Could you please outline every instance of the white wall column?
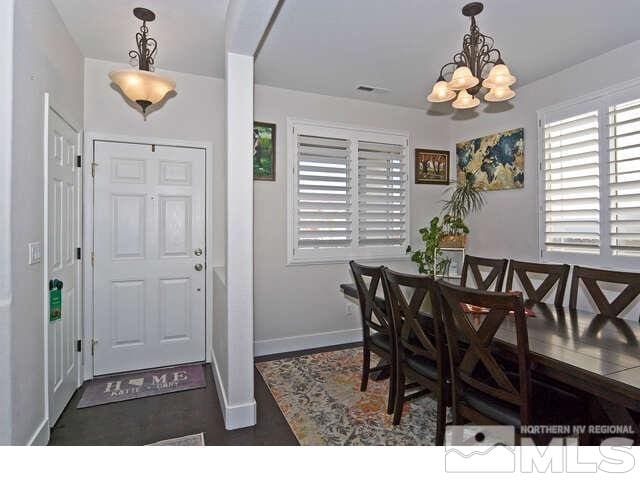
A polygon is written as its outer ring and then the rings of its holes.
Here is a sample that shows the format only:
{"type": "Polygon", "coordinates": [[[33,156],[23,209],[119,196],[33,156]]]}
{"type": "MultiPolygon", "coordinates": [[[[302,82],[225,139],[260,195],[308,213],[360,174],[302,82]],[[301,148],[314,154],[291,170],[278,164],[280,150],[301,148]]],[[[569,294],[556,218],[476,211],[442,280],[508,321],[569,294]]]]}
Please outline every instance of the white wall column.
{"type": "Polygon", "coordinates": [[[225,421],[227,428],[239,428],[256,423],[253,386],[253,143],[253,76],[254,60],[252,56],[226,53],[227,169],[226,199],[227,211],[227,255],[227,320],[228,384],[226,389],[228,406],[225,421]]]}
{"type": "Polygon", "coordinates": [[[12,296],[11,281],[11,182],[12,136],[13,72],[14,0],[3,0],[0,4],[0,445],[10,444],[12,431],[11,416],[11,378],[10,374],[11,344],[11,329],[10,312],[12,296]]]}

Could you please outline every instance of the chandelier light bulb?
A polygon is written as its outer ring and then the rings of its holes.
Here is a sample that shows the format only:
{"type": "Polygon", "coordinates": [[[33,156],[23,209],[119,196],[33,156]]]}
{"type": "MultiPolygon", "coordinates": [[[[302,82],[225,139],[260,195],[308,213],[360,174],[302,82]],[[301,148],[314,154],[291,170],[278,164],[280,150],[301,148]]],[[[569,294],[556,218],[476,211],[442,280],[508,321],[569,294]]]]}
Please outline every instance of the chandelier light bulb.
{"type": "Polygon", "coordinates": [[[511,74],[507,65],[503,64],[497,64],[491,69],[488,77],[484,80],[482,85],[486,88],[504,87],[508,87],[512,85],[517,81],[516,77],[511,74]]]}
{"type": "Polygon", "coordinates": [[[516,95],[514,91],[508,86],[500,86],[492,88],[485,96],[484,99],[489,102],[498,102],[505,101],[511,99],[516,95]]]}
{"type": "Polygon", "coordinates": [[[427,98],[428,102],[437,103],[446,102],[451,100],[456,97],[456,93],[449,88],[447,82],[443,80],[438,80],[434,85],[431,94],[427,98]]]}
{"type": "Polygon", "coordinates": [[[473,108],[479,105],[480,100],[471,95],[465,90],[461,90],[458,94],[457,98],[452,104],[453,107],[457,109],[468,109],[473,108]]]}
{"type": "Polygon", "coordinates": [[[459,66],[454,72],[452,76],[451,80],[448,84],[449,89],[454,90],[462,90],[469,89],[475,86],[479,83],[479,79],[474,76],[469,68],[465,66],[459,66]]]}

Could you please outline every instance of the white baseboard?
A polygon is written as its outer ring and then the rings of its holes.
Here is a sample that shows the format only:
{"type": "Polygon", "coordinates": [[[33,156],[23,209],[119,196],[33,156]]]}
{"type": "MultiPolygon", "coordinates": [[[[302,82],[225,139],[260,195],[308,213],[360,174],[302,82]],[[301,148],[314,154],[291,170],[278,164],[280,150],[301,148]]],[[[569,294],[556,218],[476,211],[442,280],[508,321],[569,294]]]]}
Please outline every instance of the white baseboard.
{"type": "Polygon", "coordinates": [[[38,427],[26,445],[33,446],[44,446],[48,445],[50,432],[48,418],[45,418],[38,427]]]}
{"type": "Polygon", "coordinates": [[[211,348],[211,365],[220,405],[224,420],[226,430],[232,430],[247,427],[255,425],[257,420],[256,409],[256,404],[255,400],[244,404],[233,405],[229,405],[226,391],[224,387],[218,366],[215,351],[211,348]]]}
{"type": "Polygon", "coordinates": [[[356,328],[354,329],[342,330],[280,338],[265,340],[261,340],[254,342],[254,355],[259,356],[309,349],[358,342],[362,340],[362,328],[356,328]]]}

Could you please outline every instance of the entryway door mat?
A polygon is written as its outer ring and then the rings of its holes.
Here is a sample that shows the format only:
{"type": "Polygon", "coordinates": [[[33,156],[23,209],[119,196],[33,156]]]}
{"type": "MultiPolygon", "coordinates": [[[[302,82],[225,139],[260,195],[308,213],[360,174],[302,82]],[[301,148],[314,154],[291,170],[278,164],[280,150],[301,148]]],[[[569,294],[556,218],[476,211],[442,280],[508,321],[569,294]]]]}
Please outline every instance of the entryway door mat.
{"type": "Polygon", "coordinates": [[[186,365],[120,374],[111,376],[96,378],[88,384],[76,408],[84,408],[135,399],[206,387],[203,365],[186,365]]]}

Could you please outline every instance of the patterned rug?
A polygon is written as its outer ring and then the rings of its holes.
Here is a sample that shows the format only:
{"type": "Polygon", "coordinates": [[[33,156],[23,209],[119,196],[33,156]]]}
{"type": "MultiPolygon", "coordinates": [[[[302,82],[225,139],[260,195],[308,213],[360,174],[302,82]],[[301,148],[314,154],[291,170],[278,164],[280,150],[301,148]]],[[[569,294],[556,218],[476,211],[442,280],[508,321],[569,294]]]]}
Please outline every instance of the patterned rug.
{"type": "Polygon", "coordinates": [[[164,440],[150,444],[150,446],[205,446],[204,433],[201,433],[189,435],[181,437],[164,440]]]}
{"type": "MultiPolygon", "coordinates": [[[[362,348],[349,349],[258,363],[256,365],[298,440],[301,445],[434,445],[436,425],[436,401],[429,397],[424,397],[405,403],[400,426],[392,426],[392,416],[386,414],[386,409],[388,381],[369,381],[367,392],[360,392],[362,348]]],[[[372,365],[378,360],[372,353],[372,365]]]]}

